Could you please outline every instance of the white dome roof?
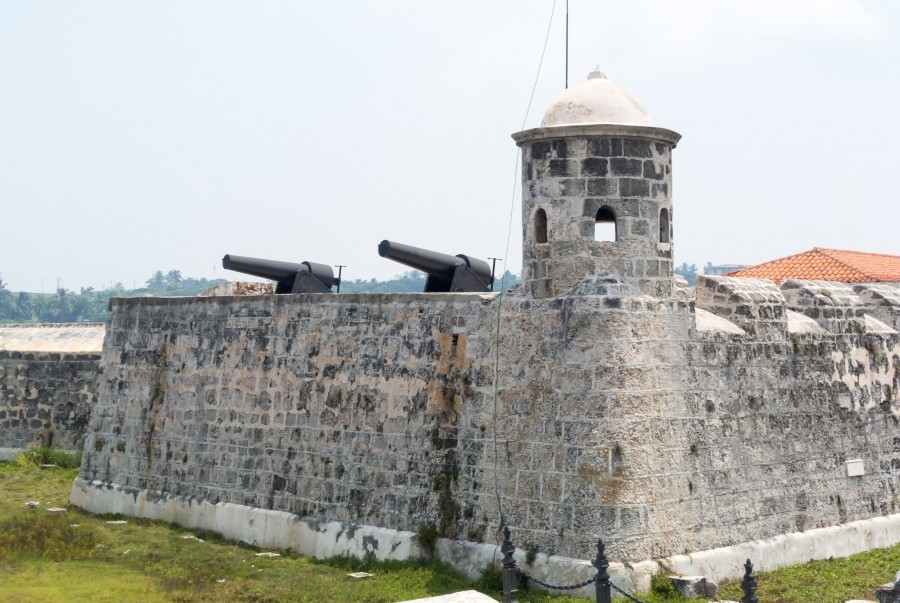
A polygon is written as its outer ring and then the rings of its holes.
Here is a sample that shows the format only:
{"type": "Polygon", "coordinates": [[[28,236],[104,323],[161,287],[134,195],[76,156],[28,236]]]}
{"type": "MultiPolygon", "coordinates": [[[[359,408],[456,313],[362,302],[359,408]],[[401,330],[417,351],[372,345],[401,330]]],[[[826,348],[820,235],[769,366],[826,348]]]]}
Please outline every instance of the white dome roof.
{"type": "Polygon", "coordinates": [[[587,81],[567,89],[556,98],[544,115],[541,127],[575,124],[625,124],[643,126],[652,126],[651,120],[639,102],[625,90],[607,79],[604,73],[597,68],[589,74],[587,81]]]}

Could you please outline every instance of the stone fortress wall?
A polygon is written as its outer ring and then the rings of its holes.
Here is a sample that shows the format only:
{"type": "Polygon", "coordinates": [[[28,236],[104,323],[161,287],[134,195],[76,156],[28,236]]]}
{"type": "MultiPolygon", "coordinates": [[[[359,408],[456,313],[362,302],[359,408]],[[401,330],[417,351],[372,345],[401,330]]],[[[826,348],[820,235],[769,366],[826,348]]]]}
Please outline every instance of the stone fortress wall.
{"type": "MultiPolygon", "coordinates": [[[[316,555],[371,552],[380,558],[415,554],[414,534],[443,536],[443,556],[466,556],[472,542],[494,543],[498,526],[509,523],[518,546],[575,559],[591,559],[599,536],[614,560],[636,562],[887,517],[892,528],[860,539],[849,548],[900,541],[900,283],[848,284],[702,277],[692,292],[672,277],[671,156],[679,135],[650,125],[641,112],[619,121],[624,93],[595,73],[586,88],[572,87],[549,109],[543,126],[514,136],[523,149],[523,287],[504,294],[272,295],[113,300],[110,307],[97,402],[90,419],[81,474],[72,489],[72,502],[93,511],[131,513],[219,531],[257,544],[287,546],[316,555]],[[615,222],[615,241],[594,241],[593,224],[611,217],[615,222]]],[[[796,562],[832,550],[797,550],[796,562]]]]}
{"type": "Polygon", "coordinates": [[[98,324],[72,325],[0,325],[0,459],[12,458],[22,450],[44,446],[70,450],[78,449],[83,441],[91,409],[97,397],[97,381],[104,327],[98,324]]]}
{"type": "MultiPolygon", "coordinates": [[[[701,276],[696,301],[651,299],[614,280],[586,283],[563,298],[541,301],[511,294],[500,309],[500,344],[495,346],[498,297],[474,294],[313,295],[117,300],[112,304],[99,397],[88,432],[81,479],[207,501],[286,511],[300,516],[413,531],[430,525],[444,536],[475,541],[491,541],[501,512],[523,547],[585,559],[601,535],[617,560],[663,557],[900,512],[900,335],[873,316],[896,317],[900,306],[866,305],[846,284],[790,281],[779,288],[769,281],[701,276]],[[499,352],[497,443],[493,439],[494,355],[499,352]],[[860,459],[865,475],[848,476],[848,461],[860,459]],[[794,305],[784,292],[803,292],[794,305]]],[[[864,294],[888,285],[858,285],[864,294]]]]}

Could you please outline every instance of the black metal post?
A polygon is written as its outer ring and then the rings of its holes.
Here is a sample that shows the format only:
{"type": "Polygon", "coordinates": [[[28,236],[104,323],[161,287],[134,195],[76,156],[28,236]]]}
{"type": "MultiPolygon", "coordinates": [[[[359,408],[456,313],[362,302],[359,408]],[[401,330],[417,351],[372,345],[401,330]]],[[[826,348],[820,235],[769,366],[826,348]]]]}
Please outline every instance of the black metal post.
{"type": "Polygon", "coordinates": [[[504,603],[516,603],[516,595],[518,591],[518,581],[515,567],[516,563],[513,558],[515,547],[511,541],[509,527],[505,526],[503,531],[504,533],[504,539],[500,549],[503,554],[502,571],[502,578],[504,597],[504,603]]]}
{"type": "Polygon", "coordinates": [[[610,577],[608,573],[609,561],[605,554],[605,546],[602,539],[598,539],[597,548],[597,555],[593,563],[598,572],[595,578],[596,598],[596,603],[611,603],[611,598],[610,577]]]}
{"type": "Polygon", "coordinates": [[[496,262],[503,258],[499,258],[489,257],[488,259],[492,260],[491,273],[491,281],[490,290],[493,291],[493,287],[494,283],[496,262]]]}
{"type": "Polygon", "coordinates": [[[752,575],[753,566],[749,558],[744,565],[745,569],[745,574],[742,580],[741,587],[744,593],[740,603],[759,603],[758,599],[755,595],[757,588],[757,584],[756,577],[752,575]]]}
{"type": "Polygon", "coordinates": [[[341,280],[342,270],[343,267],[346,267],[346,265],[335,265],[338,269],[338,275],[336,280],[337,284],[337,291],[335,292],[339,293],[340,291],[341,280]]]}

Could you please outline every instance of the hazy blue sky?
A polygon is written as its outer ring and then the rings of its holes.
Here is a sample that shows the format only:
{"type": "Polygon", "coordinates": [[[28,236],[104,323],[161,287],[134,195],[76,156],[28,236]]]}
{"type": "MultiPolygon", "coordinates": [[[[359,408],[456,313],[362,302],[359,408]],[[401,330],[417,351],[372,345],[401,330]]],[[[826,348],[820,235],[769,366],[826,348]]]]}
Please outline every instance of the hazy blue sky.
{"type": "MultiPolygon", "coordinates": [[[[513,192],[516,148],[509,134],[521,129],[552,7],[552,0],[205,2],[6,1],[0,3],[0,273],[12,290],[51,290],[59,277],[63,287],[104,286],[116,281],[139,286],[156,270],[180,269],[185,276],[238,276],[220,268],[224,253],[348,265],[346,278],[391,277],[405,268],[377,256],[377,243],[386,238],[442,251],[508,258],[507,269],[521,270],[519,191],[513,192]],[[512,246],[505,249],[513,198],[512,246]]],[[[820,246],[899,254],[900,159],[900,2],[872,0],[570,0],[570,82],[580,82],[596,63],[642,102],[656,124],[684,135],[674,154],[674,243],[677,263],[754,263],[820,246]]],[[[558,0],[547,54],[526,128],[538,126],[544,110],[564,87],[564,0],[558,0]]]]}

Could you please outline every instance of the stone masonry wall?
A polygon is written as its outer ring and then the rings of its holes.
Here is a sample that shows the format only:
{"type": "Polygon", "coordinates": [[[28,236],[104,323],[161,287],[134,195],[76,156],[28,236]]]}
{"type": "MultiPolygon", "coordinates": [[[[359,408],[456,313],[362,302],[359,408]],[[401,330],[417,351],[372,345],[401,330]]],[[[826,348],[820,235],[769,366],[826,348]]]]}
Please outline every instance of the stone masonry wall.
{"type": "Polygon", "coordinates": [[[96,380],[98,375],[100,355],[91,353],[61,353],[0,351],[0,449],[16,450],[45,446],[62,449],[75,450],[82,444],[91,410],[97,398],[96,380]]]}
{"type": "Polygon", "coordinates": [[[477,500],[481,479],[484,418],[471,410],[483,408],[484,393],[492,388],[491,354],[484,337],[492,295],[305,295],[112,300],[99,402],[91,420],[81,477],[219,502],[290,511],[299,515],[415,530],[424,524],[464,538],[458,526],[474,516],[471,506],[465,509],[454,499],[477,500]]]}
{"type": "MultiPolygon", "coordinates": [[[[115,300],[111,306],[99,398],[87,439],[81,478],[208,500],[289,511],[300,515],[415,531],[425,525],[448,537],[491,542],[499,522],[511,524],[518,547],[589,559],[598,536],[603,536],[613,559],[632,561],[718,547],[789,532],[900,512],[900,336],[856,330],[807,335],[792,334],[779,289],[723,277],[698,284],[698,303],[726,318],[764,317],[767,328],[741,335],[697,330],[691,300],[650,298],[612,277],[596,277],[558,298],[537,300],[521,296],[418,294],[380,295],[308,295],[115,300]],[[846,460],[862,459],[866,475],[848,478],[846,460]],[[500,359],[494,402],[494,354],[500,359]],[[499,315],[500,343],[493,345],[499,315]]],[[[815,292],[816,308],[840,297],[825,295],[821,285],[792,284],[815,292]]]]}

